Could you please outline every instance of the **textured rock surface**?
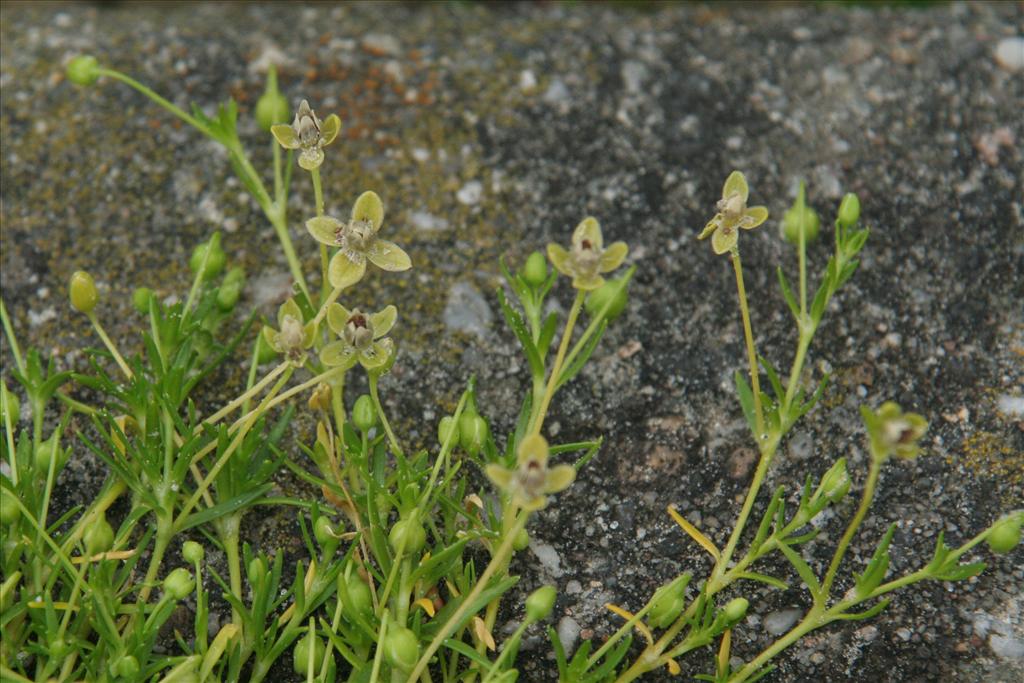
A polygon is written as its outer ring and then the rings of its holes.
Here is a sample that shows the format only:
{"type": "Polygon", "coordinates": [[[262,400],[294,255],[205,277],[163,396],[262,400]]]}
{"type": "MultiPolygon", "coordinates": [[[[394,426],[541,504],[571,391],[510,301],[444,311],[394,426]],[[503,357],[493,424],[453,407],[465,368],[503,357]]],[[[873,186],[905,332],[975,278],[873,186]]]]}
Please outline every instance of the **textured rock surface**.
{"type": "MultiPolygon", "coordinates": [[[[278,63],[285,94],[341,116],[345,128],[324,169],[328,211],[343,211],[361,189],[376,189],[386,201],[390,234],[412,253],[415,269],[405,276],[369,279],[367,304],[398,303],[401,359],[385,384],[386,402],[413,440],[428,438],[470,374],[478,376],[485,410],[498,434],[511,426],[526,367],[496,317],[488,334],[446,333],[443,311],[457,284],[482,293],[494,312],[499,254],[515,263],[550,239],[564,240],[582,215],[597,215],[610,239],[628,239],[637,273],[629,307],[587,369],[557,402],[550,426],[558,441],[605,435],[605,447],[579,480],[533,523],[532,536],[560,560],[557,578],[528,551],[516,561],[524,592],[547,580],[561,588],[553,623],[577,624],[582,638],[609,633],[620,622],[602,608],[608,600],[636,609],[657,585],[684,570],[706,570],[705,559],[663,513],[672,502],[714,538],[725,538],[754,463],[729,378],[745,361],[728,263],[695,241],[731,168],[746,170],[754,202],[768,204],[774,219],[741,241],[760,351],[787,364],[794,340],[772,270],[795,261],[775,230],[802,177],[827,226],[843,190],[859,192],[871,234],[860,271],[834,304],[810,361],[833,369],[832,388],[770,473],[769,486],[791,485],[845,454],[861,482],[866,465],[856,405],[894,399],[932,419],[927,451],[919,460],[886,468],[877,502],[850,556],[851,568],[865,560],[888,522],[897,521],[892,572],[905,572],[926,562],[937,533],[964,540],[1019,500],[1024,474],[1024,424],[1019,409],[1024,351],[1024,219],[1021,206],[1024,81],[997,46],[1021,34],[1019,3],[934,5],[914,11],[885,7],[544,5],[326,6],[173,5],[3,6],[1,36],[2,291],[23,338],[69,367],[82,362],[79,346],[96,342],[65,306],[65,283],[73,269],[88,268],[104,288],[103,317],[116,337],[134,326],[130,288],[146,283],[164,297],[187,290],[186,256],[198,239],[221,228],[227,252],[263,281],[262,298],[288,273],[272,230],[235,180],[219,150],[128,89],[111,83],[84,90],[62,81],[62,65],[83,50],[145,81],[183,107],[193,100],[208,110],[230,93],[250,112],[268,63],[278,63]]],[[[1023,556],[1020,548],[965,585],[923,585],[899,594],[887,612],[872,622],[817,632],[782,657],[770,681],[1012,681],[1021,675],[1023,556]]],[[[752,589],[749,622],[736,631],[734,652],[748,658],[771,641],[760,621],[773,612],[807,608],[803,594],[752,589]]],[[[312,211],[311,187],[297,174],[292,227],[310,273],[318,259],[296,218],[312,211]]],[[[70,467],[64,505],[79,502],[97,485],[99,468],[83,456],[70,467]]],[[[252,516],[247,525],[250,541],[270,546],[295,533],[292,520],[252,516]]],[[[553,679],[548,644],[533,637],[521,657],[525,682],[553,679]]],[[[853,509],[844,504],[811,548],[819,569],[853,509]]],[[[261,169],[268,166],[269,148],[247,117],[242,132],[261,169]]],[[[827,244],[817,244],[811,258],[823,265],[827,244]]],[[[684,673],[708,671],[710,663],[692,661],[684,673]]]]}

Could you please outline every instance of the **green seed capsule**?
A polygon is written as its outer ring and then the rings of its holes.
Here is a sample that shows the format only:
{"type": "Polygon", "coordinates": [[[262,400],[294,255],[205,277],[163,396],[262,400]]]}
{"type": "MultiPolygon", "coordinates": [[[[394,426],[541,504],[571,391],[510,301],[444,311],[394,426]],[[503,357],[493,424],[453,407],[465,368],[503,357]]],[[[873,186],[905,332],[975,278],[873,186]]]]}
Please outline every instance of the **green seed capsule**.
{"type": "Polygon", "coordinates": [[[314,536],[321,548],[327,548],[332,546],[336,547],[339,540],[335,537],[334,530],[329,518],[325,515],[320,515],[314,523],[314,536]]]}
{"type": "Polygon", "coordinates": [[[15,499],[16,494],[9,490],[4,488],[0,490],[0,525],[5,526],[11,525],[20,518],[21,511],[15,499]]]}
{"type": "Polygon", "coordinates": [[[828,499],[833,504],[838,503],[847,493],[851,486],[851,481],[847,471],[845,458],[841,458],[830,468],[822,478],[819,489],[828,499]]]}
{"type": "Polygon", "coordinates": [[[154,292],[150,288],[144,287],[139,287],[134,290],[132,296],[132,302],[135,309],[141,314],[146,315],[149,313],[150,303],[154,296],[154,292]]]}
{"type": "Polygon", "coordinates": [[[627,287],[623,287],[619,291],[622,279],[612,279],[606,281],[603,285],[588,295],[585,302],[585,309],[591,317],[597,316],[605,306],[609,306],[606,316],[608,321],[612,321],[622,313],[628,301],[627,287]]]}
{"type": "Polygon", "coordinates": [[[190,572],[184,568],[177,568],[167,575],[163,582],[163,586],[165,593],[175,601],[179,601],[183,599],[192,591],[194,584],[193,578],[190,572]]]}
{"type": "Polygon", "coordinates": [[[526,621],[532,623],[542,620],[548,617],[553,609],[557,595],[555,586],[546,585],[536,590],[527,598],[525,607],[526,617],[526,621]]]}
{"type": "Polygon", "coordinates": [[[377,421],[376,409],[370,396],[363,394],[357,398],[353,406],[352,415],[353,422],[357,429],[363,432],[367,432],[374,427],[377,421]]]}
{"type": "Polygon", "coordinates": [[[749,604],[747,599],[740,597],[732,600],[727,604],[723,611],[725,617],[730,625],[734,624],[741,620],[746,614],[749,604]]]}
{"type": "Polygon", "coordinates": [[[244,270],[238,266],[228,271],[223,280],[221,285],[218,290],[216,300],[218,307],[225,312],[232,310],[240,297],[245,281],[244,270]]]}
{"type": "Polygon", "coordinates": [[[860,204],[859,199],[856,194],[851,193],[847,193],[843,198],[840,205],[837,219],[840,225],[847,227],[851,227],[855,225],[859,219],[860,213],[860,204]]]}
{"type": "Polygon", "coordinates": [[[100,67],[96,58],[90,55],[82,55],[72,59],[68,64],[66,70],[67,79],[76,84],[76,85],[89,86],[96,82],[99,77],[99,71],[100,67]]]}
{"type": "Polygon", "coordinates": [[[87,314],[91,314],[98,301],[98,294],[95,283],[91,275],[84,271],[77,271],[71,276],[69,287],[69,294],[71,306],[78,311],[87,314]]]}
{"type": "Polygon", "coordinates": [[[529,544],[530,538],[527,530],[521,528],[513,542],[513,549],[518,552],[524,550],[529,544]]]}
{"type": "Polygon", "coordinates": [[[415,633],[409,629],[396,624],[389,627],[383,645],[385,658],[390,665],[401,672],[408,672],[414,667],[420,656],[420,649],[418,639],[415,633]]]}
{"type": "Polygon", "coordinates": [[[314,632],[310,631],[301,639],[296,644],[293,650],[293,668],[296,673],[306,676],[309,672],[310,653],[312,649],[313,672],[317,672],[326,652],[324,643],[314,632]]]}
{"type": "Polygon", "coordinates": [[[16,425],[20,419],[20,401],[15,393],[9,390],[5,383],[0,386],[0,420],[6,425],[8,419],[12,425],[16,425]]]}
{"type": "Polygon", "coordinates": [[[338,591],[345,613],[352,613],[361,615],[365,617],[371,614],[373,607],[373,601],[370,588],[355,572],[351,572],[347,578],[343,573],[339,573],[338,580],[338,591]]]}
{"type": "Polygon", "coordinates": [[[991,551],[998,554],[1006,554],[1015,548],[1021,541],[1022,522],[1024,522],[1024,513],[1008,515],[994,524],[986,539],[991,551]]]}
{"type": "Polygon", "coordinates": [[[34,464],[37,473],[45,476],[49,472],[51,460],[55,462],[54,469],[55,473],[60,471],[64,464],[64,452],[55,436],[51,436],[50,439],[42,440],[34,452],[34,464]]]}
{"type": "Polygon", "coordinates": [[[453,416],[445,416],[440,421],[438,425],[438,438],[439,444],[443,446],[446,443],[450,443],[453,447],[460,442],[459,426],[453,416]]]}
{"type": "Polygon", "coordinates": [[[287,99],[280,92],[277,85],[276,67],[271,66],[268,72],[265,90],[256,103],[255,117],[261,129],[269,131],[274,124],[287,123],[291,113],[287,99]]]}
{"type": "Polygon", "coordinates": [[[201,562],[204,556],[204,549],[200,544],[194,541],[186,541],[182,547],[182,557],[188,562],[195,564],[201,562]]]}
{"type": "Polygon", "coordinates": [[[420,552],[426,543],[426,533],[422,525],[415,519],[409,519],[402,519],[395,523],[389,534],[389,542],[393,550],[397,553],[399,548],[404,547],[405,554],[414,555],[420,552]]]}
{"type": "Polygon", "coordinates": [[[488,429],[486,421],[476,413],[470,413],[464,412],[461,416],[459,421],[458,430],[461,446],[469,455],[474,456],[479,453],[487,437],[488,429]]]}
{"type": "Polygon", "coordinates": [[[91,556],[108,551],[112,547],[114,540],[114,531],[111,526],[107,521],[104,515],[101,514],[97,521],[87,527],[84,533],[83,538],[87,554],[91,556]]]}
{"type": "Polygon", "coordinates": [[[219,232],[214,232],[209,241],[197,245],[192,254],[189,265],[193,273],[198,274],[205,260],[205,266],[201,275],[202,280],[209,280],[215,277],[223,270],[226,260],[226,256],[220,245],[221,238],[219,232]]]}
{"type": "Polygon", "coordinates": [[[115,677],[130,680],[135,680],[140,670],[140,665],[136,657],[128,654],[117,659],[111,666],[111,670],[115,677]]]}
{"type": "Polygon", "coordinates": [[[548,268],[547,261],[544,255],[538,251],[534,251],[527,259],[521,271],[522,278],[532,287],[537,287],[543,284],[546,280],[548,276],[548,268]]]}
{"type": "Polygon", "coordinates": [[[255,557],[247,564],[247,572],[250,583],[257,587],[261,585],[267,574],[267,565],[263,558],[259,557],[255,557]]]}
{"type": "Polygon", "coordinates": [[[816,240],[820,230],[820,220],[817,214],[810,206],[794,206],[785,212],[781,227],[782,234],[784,239],[794,245],[799,244],[799,237],[801,226],[804,230],[805,244],[816,240]]]}

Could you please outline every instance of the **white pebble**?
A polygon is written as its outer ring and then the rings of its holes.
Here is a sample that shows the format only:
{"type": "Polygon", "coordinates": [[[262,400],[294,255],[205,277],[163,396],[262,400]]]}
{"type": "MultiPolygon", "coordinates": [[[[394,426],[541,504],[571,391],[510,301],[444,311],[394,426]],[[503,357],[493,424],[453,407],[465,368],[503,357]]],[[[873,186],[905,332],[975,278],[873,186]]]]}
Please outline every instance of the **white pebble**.
{"type": "Polygon", "coordinates": [[[473,180],[467,183],[457,192],[456,197],[459,202],[465,205],[471,206],[479,203],[482,197],[483,189],[482,182],[473,180]]]}
{"type": "Polygon", "coordinates": [[[1011,72],[1018,72],[1024,70],[1024,37],[1010,37],[1002,39],[997,45],[995,52],[995,61],[1004,69],[1011,72]]]}
{"type": "Polygon", "coordinates": [[[764,625],[765,629],[769,634],[777,636],[782,634],[789,630],[796,622],[803,613],[797,609],[787,609],[773,612],[767,615],[764,619],[764,625]]]}

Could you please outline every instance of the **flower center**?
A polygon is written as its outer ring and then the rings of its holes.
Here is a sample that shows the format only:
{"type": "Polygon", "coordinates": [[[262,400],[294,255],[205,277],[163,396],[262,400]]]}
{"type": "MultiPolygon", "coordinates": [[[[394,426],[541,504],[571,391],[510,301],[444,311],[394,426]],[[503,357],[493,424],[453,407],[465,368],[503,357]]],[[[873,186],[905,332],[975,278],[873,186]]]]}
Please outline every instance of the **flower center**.
{"type": "Polygon", "coordinates": [[[291,315],[285,315],[282,321],[279,339],[281,345],[290,359],[294,359],[302,353],[304,338],[304,331],[302,323],[291,315]]]}
{"type": "Polygon", "coordinates": [[[373,340],[373,327],[368,317],[356,309],[349,318],[344,329],[344,337],[346,341],[354,347],[361,350],[366,349],[370,345],[373,340]]]}
{"type": "Polygon", "coordinates": [[[373,224],[368,220],[354,220],[349,223],[347,227],[339,229],[339,244],[343,244],[348,248],[360,253],[364,252],[368,249],[374,238],[373,224]]]}
{"type": "Polygon", "coordinates": [[[742,195],[738,193],[734,193],[727,198],[723,198],[718,204],[720,210],[727,221],[733,222],[739,219],[746,209],[746,205],[742,195]]]}

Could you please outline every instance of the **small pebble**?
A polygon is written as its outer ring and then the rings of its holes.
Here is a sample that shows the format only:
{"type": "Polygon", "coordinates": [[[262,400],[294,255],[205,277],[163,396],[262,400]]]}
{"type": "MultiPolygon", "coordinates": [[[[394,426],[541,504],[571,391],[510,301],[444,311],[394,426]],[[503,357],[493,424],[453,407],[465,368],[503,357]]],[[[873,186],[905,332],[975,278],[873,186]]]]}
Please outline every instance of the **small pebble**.
{"type": "Polygon", "coordinates": [[[574,651],[581,629],[580,625],[571,617],[565,616],[558,622],[557,629],[557,633],[565,651],[567,656],[571,656],[574,651]]]}
{"type": "Polygon", "coordinates": [[[483,190],[482,182],[473,180],[467,183],[457,192],[456,197],[459,202],[464,205],[470,206],[478,204],[482,198],[483,190]]]}
{"type": "Polygon", "coordinates": [[[1024,70],[1024,37],[1011,37],[1002,39],[997,45],[995,52],[995,59],[998,65],[1004,69],[1011,72],[1019,72],[1024,70]]]}
{"type": "Polygon", "coordinates": [[[1009,659],[1024,659],[1024,641],[1008,636],[1002,636],[994,633],[989,639],[989,643],[992,650],[997,656],[1009,659]]]}
{"type": "Polygon", "coordinates": [[[788,609],[771,612],[764,619],[764,628],[770,634],[776,636],[783,634],[793,626],[802,614],[801,610],[797,609],[788,609]]]}

